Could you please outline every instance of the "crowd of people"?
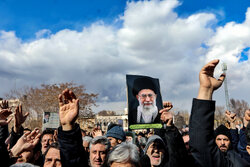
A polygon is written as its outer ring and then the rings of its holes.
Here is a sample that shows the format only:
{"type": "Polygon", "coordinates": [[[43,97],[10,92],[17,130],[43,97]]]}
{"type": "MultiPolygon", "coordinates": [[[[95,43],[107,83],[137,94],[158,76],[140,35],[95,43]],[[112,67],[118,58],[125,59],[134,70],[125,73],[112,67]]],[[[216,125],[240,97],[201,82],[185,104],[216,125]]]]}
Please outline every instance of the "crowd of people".
{"type": "Polygon", "coordinates": [[[225,116],[229,124],[226,126],[221,124],[218,128],[214,129],[214,121],[215,103],[212,99],[213,92],[221,86],[225,78],[223,73],[219,79],[213,78],[214,69],[220,60],[213,60],[204,66],[199,73],[200,86],[197,98],[193,99],[190,121],[186,128],[181,129],[177,129],[173,123],[173,115],[169,111],[172,107],[172,103],[168,102],[164,102],[164,108],[159,111],[161,121],[165,125],[160,129],[155,129],[151,131],[136,133],[132,131],[125,132],[121,126],[117,124],[110,124],[106,133],[96,127],[92,132],[83,131],[76,122],[79,112],[79,100],[72,91],[65,89],[59,96],[59,109],[60,127],[55,130],[45,130],[41,132],[38,128],[31,130],[22,126],[29,114],[23,112],[21,104],[16,107],[14,113],[14,117],[9,117],[12,113],[7,101],[3,101],[0,107],[0,167],[18,166],[31,167],[37,166],[50,167],[130,167],[181,167],[186,166],[203,167],[250,167],[250,110],[246,110],[243,120],[244,126],[238,130],[235,121],[238,116],[234,113],[229,111],[225,111],[225,116]],[[13,118],[14,124],[9,133],[8,125],[13,118]]]}

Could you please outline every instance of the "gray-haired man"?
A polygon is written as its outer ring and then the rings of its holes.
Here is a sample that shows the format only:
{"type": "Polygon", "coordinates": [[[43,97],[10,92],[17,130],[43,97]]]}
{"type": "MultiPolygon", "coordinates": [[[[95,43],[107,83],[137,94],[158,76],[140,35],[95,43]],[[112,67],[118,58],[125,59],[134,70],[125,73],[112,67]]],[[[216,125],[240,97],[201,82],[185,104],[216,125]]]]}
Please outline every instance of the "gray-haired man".
{"type": "Polygon", "coordinates": [[[110,143],[108,139],[106,137],[102,136],[98,136],[91,140],[90,145],[90,157],[89,155],[90,162],[90,166],[93,167],[99,167],[103,165],[107,154],[109,151],[110,147],[110,143]]]}

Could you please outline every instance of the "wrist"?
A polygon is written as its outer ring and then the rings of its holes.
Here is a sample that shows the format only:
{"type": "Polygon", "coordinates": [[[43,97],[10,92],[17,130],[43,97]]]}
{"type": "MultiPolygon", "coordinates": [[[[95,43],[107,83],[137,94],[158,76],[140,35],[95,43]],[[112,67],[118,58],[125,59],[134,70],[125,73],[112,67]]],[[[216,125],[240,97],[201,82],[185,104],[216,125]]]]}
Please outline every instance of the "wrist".
{"type": "Polygon", "coordinates": [[[213,90],[214,89],[201,87],[200,86],[198,94],[197,99],[204,100],[212,100],[213,90]]]}
{"type": "Polygon", "coordinates": [[[66,124],[62,125],[62,130],[65,131],[69,131],[73,129],[74,125],[73,123],[73,125],[69,124],[66,124]]]}
{"type": "Polygon", "coordinates": [[[236,124],[234,122],[230,122],[230,128],[232,129],[236,129],[236,124]]]}
{"type": "Polygon", "coordinates": [[[21,126],[18,126],[14,125],[13,130],[15,133],[19,133],[20,129],[21,126]]]}
{"type": "Polygon", "coordinates": [[[10,149],[9,153],[11,156],[12,157],[17,157],[20,152],[20,148],[17,147],[19,146],[14,145],[16,146],[14,146],[10,149]]]}

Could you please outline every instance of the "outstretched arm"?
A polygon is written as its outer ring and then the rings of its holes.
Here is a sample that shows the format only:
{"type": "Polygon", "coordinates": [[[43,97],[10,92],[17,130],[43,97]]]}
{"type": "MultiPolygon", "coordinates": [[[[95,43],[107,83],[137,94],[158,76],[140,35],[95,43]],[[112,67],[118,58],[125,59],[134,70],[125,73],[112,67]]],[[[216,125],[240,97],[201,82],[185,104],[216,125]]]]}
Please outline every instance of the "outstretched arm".
{"type": "Polygon", "coordinates": [[[158,112],[162,115],[160,117],[162,122],[166,125],[164,128],[165,129],[155,130],[155,133],[161,137],[164,141],[166,144],[166,148],[168,156],[167,166],[173,166],[178,167],[188,165],[187,162],[188,155],[182,138],[181,135],[176,127],[174,126],[173,121],[173,114],[169,111],[171,110],[173,106],[171,102],[164,102],[163,105],[164,108],[158,112]]]}
{"type": "Polygon", "coordinates": [[[79,113],[79,99],[76,98],[75,94],[71,91],[67,89],[65,89],[59,96],[59,110],[60,122],[64,131],[68,131],[73,129],[74,125],[79,113]]]}
{"type": "Polygon", "coordinates": [[[15,109],[14,118],[14,125],[11,132],[10,144],[10,148],[11,148],[15,145],[18,140],[23,134],[23,129],[22,125],[25,121],[27,117],[29,114],[28,112],[24,114],[22,109],[22,105],[18,105],[15,109]]]}
{"type": "Polygon", "coordinates": [[[65,89],[59,96],[59,108],[60,106],[59,113],[61,127],[58,128],[58,141],[60,145],[60,152],[62,165],[65,167],[70,167],[87,166],[87,159],[86,154],[82,145],[82,137],[79,125],[75,123],[79,113],[79,99],[76,98],[75,94],[71,91],[67,89],[65,89]]]}
{"type": "Polygon", "coordinates": [[[34,148],[38,143],[40,139],[41,134],[40,134],[38,129],[36,128],[31,132],[26,132],[17,142],[13,147],[11,150],[11,154],[13,157],[17,157],[18,155],[24,151],[30,150],[34,149],[34,148]]]}
{"type": "Polygon", "coordinates": [[[216,167],[222,166],[223,158],[219,150],[216,146],[213,135],[214,121],[215,101],[212,101],[213,92],[221,86],[225,77],[223,73],[219,79],[214,78],[214,70],[216,66],[219,62],[219,60],[213,60],[204,66],[201,70],[199,74],[200,87],[197,99],[194,99],[193,102],[191,114],[190,119],[190,144],[191,152],[196,161],[202,166],[216,167]]]}

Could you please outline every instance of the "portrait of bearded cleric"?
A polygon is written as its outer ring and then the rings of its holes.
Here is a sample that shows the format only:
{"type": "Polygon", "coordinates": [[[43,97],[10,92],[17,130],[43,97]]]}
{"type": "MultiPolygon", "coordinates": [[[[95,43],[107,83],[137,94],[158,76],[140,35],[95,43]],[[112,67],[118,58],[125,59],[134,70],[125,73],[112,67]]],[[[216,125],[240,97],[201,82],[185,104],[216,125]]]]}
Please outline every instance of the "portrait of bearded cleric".
{"type": "Polygon", "coordinates": [[[128,117],[129,125],[134,124],[145,124],[160,123],[160,122],[158,111],[163,108],[162,107],[162,100],[161,98],[159,81],[160,80],[146,76],[131,75],[127,75],[127,79],[128,109],[128,117]]]}

